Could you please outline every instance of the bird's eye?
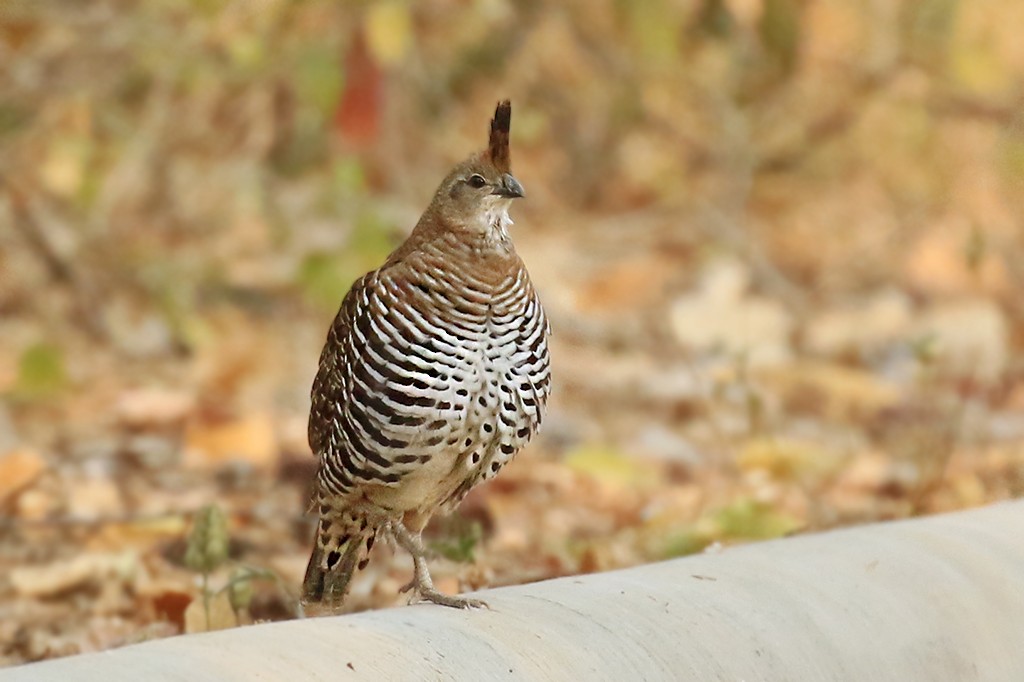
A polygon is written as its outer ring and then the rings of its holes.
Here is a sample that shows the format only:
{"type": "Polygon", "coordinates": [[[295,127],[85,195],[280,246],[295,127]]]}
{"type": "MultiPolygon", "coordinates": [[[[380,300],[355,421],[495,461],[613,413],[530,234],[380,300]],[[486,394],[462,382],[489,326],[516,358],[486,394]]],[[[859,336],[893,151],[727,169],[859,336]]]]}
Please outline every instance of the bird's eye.
{"type": "Polygon", "coordinates": [[[486,184],[486,180],[482,175],[478,174],[474,174],[468,179],[468,183],[474,188],[482,188],[486,184]]]}

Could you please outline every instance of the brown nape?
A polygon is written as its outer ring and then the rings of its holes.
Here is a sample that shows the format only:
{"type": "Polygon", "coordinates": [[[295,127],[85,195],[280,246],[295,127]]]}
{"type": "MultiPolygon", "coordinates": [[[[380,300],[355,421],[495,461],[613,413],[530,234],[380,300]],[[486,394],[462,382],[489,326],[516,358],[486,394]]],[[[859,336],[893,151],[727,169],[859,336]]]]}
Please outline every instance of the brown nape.
{"type": "Polygon", "coordinates": [[[509,138],[511,115],[511,105],[509,100],[503,100],[497,104],[494,116],[491,122],[488,151],[491,161],[498,170],[503,173],[511,172],[510,161],[509,138]]]}

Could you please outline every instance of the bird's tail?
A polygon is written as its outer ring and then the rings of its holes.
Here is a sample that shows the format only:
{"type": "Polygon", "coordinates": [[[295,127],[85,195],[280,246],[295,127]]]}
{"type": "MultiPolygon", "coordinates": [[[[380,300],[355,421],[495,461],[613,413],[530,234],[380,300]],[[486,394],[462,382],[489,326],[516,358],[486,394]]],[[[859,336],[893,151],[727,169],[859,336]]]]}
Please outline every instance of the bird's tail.
{"type": "Polygon", "coordinates": [[[376,529],[370,528],[365,521],[353,519],[348,515],[322,514],[318,524],[315,542],[303,581],[303,600],[309,602],[324,602],[339,605],[345,597],[355,570],[364,568],[368,562],[368,555],[376,536],[376,529]]]}

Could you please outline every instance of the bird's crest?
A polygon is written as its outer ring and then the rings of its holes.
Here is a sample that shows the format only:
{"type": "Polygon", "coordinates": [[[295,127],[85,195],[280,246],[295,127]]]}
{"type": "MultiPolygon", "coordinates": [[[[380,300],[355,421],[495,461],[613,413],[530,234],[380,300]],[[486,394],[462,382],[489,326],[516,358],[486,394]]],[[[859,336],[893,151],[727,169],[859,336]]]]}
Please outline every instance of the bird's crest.
{"type": "Polygon", "coordinates": [[[510,172],[510,161],[509,138],[511,115],[511,104],[509,100],[504,100],[498,103],[490,127],[488,154],[495,167],[502,173],[510,172]]]}

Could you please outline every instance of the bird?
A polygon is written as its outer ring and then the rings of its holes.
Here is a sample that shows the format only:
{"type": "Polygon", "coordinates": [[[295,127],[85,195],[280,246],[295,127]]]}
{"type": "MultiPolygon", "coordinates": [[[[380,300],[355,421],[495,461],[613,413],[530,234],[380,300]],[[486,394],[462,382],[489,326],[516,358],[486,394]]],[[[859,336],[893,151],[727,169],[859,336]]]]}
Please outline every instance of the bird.
{"type": "Polygon", "coordinates": [[[382,266],[358,278],[344,297],[329,329],[312,386],[307,440],[318,461],[312,505],[319,515],[315,541],[303,582],[303,601],[341,606],[356,569],[364,569],[377,538],[390,539],[413,557],[413,579],[400,590],[421,601],[458,608],[487,606],[480,600],[442,593],[432,583],[421,533],[434,514],[451,512],[472,488],[496,475],[540,429],[550,392],[549,323],[525,265],[510,239],[509,206],[526,194],[510,168],[511,102],[499,101],[489,127],[488,147],[457,164],[446,176],[407,239],[391,253],[382,266]]]}

